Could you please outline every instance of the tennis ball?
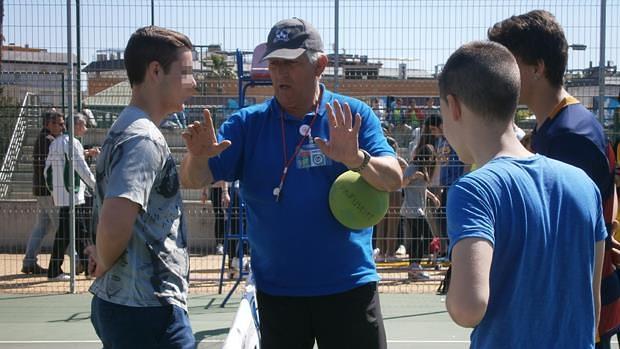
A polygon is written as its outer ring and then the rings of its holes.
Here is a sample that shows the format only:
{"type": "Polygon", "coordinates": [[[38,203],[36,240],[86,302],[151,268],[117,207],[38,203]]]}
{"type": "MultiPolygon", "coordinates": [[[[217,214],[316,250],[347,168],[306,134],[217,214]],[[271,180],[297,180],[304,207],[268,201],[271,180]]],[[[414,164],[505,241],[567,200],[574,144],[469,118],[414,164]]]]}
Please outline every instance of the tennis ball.
{"type": "Polygon", "coordinates": [[[333,183],[329,193],[329,205],[332,213],[339,222],[348,228],[356,230],[363,229],[377,224],[384,216],[388,210],[389,202],[389,193],[384,191],[377,190],[365,181],[358,172],[348,171],[340,175],[333,183]]]}

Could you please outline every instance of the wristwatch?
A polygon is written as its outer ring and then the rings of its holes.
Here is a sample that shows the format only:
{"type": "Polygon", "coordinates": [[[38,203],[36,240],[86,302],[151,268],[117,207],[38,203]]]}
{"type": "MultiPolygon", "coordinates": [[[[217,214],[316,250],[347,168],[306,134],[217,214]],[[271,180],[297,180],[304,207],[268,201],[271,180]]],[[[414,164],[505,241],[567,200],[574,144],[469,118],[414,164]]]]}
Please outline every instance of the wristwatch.
{"type": "Polygon", "coordinates": [[[353,168],[348,169],[355,172],[361,172],[368,164],[370,160],[371,156],[366,150],[362,149],[360,149],[364,156],[363,161],[359,167],[353,168]]]}

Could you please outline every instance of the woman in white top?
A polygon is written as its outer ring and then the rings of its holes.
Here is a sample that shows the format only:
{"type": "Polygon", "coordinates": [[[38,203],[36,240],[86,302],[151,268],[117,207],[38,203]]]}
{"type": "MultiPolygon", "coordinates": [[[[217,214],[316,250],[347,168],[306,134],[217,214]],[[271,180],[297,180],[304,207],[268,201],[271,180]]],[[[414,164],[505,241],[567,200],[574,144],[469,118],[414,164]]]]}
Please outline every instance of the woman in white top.
{"type": "Polygon", "coordinates": [[[405,169],[403,179],[404,199],[400,212],[405,221],[404,228],[404,238],[407,243],[410,258],[415,262],[421,260],[428,251],[430,242],[432,238],[432,232],[426,217],[427,198],[431,200],[436,207],[440,205],[439,199],[428,189],[436,166],[436,156],[434,147],[429,144],[418,147],[413,155],[411,164],[405,169]]]}

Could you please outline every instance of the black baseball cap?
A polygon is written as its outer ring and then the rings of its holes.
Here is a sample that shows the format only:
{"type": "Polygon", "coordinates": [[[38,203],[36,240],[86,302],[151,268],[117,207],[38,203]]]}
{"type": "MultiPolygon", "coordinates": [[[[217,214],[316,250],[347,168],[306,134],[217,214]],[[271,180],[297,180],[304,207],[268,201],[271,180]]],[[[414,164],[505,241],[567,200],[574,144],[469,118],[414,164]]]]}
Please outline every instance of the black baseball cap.
{"type": "Polygon", "coordinates": [[[272,27],[268,36],[267,44],[267,48],[261,60],[273,58],[290,59],[295,59],[307,50],[316,51],[323,51],[323,42],[317,30],[309,23],[301,19],[294,17],[294,18],[282,20],[278,22],[272,27]]]}

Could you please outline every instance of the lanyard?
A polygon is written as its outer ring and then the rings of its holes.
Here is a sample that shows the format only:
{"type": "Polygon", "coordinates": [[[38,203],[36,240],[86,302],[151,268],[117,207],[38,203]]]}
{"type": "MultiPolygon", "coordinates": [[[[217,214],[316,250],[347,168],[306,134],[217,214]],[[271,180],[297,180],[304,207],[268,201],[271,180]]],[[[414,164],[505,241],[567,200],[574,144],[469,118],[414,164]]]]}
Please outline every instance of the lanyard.
{"type": "Polygon", "coordinates": [[[318,115],[319,107],[321,102],[322,96],[322,90],[321,90],[318,101],[315,108],[314,115],[309,124],[309,127],[297,144],[294,152],[288,160],[286,157],[287,152],[286,143],[286,139],[284,121],[284,112],[281,107],[280,111],[281,131],[283,151],[283,155],[284,165],[282,173],[280,179],[279,185],[273,189],[273,194],[277,203],[279,200],[288,171],[291,164],[298,154],[304,141],[308,138],[311,133],[312,127],[318,115]]]}

